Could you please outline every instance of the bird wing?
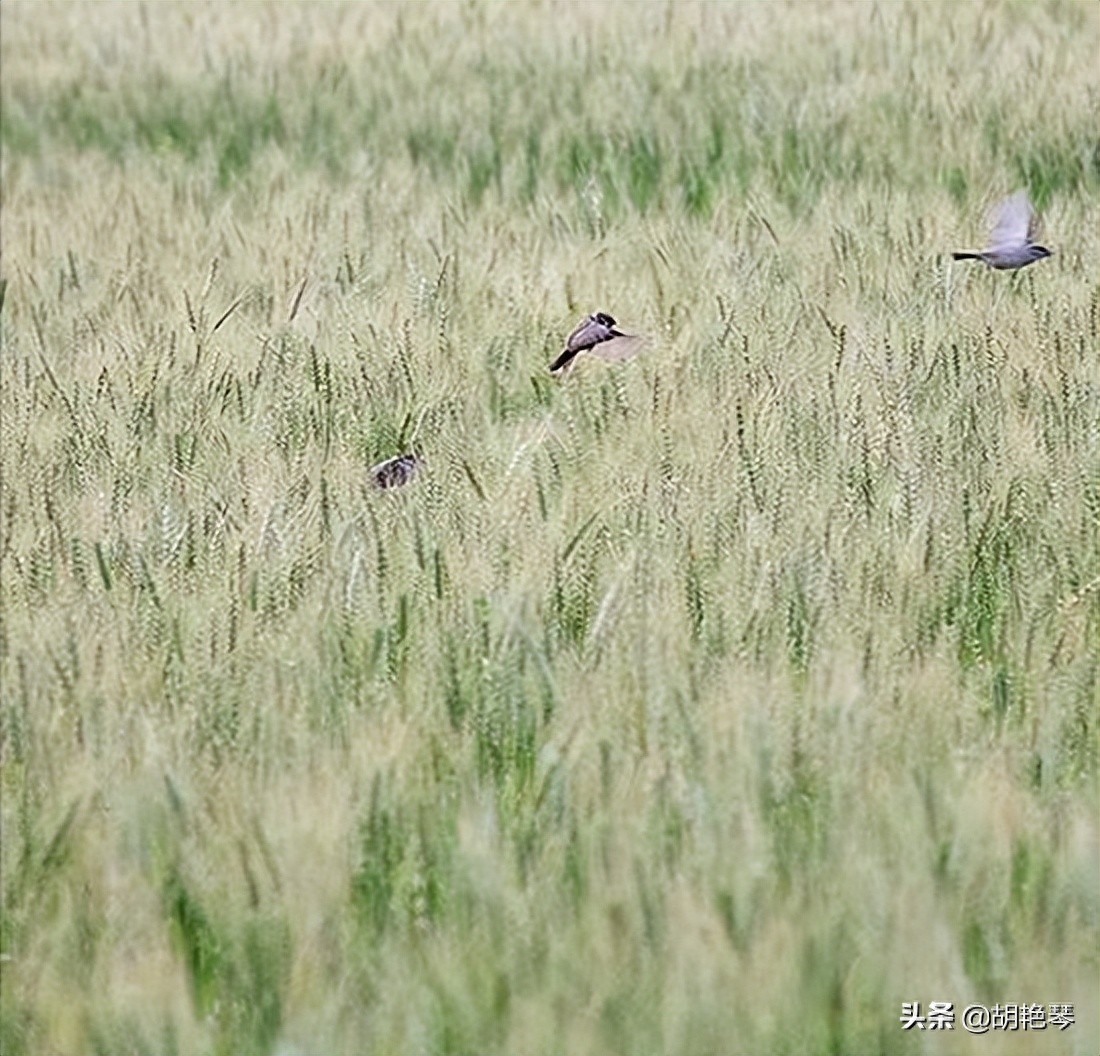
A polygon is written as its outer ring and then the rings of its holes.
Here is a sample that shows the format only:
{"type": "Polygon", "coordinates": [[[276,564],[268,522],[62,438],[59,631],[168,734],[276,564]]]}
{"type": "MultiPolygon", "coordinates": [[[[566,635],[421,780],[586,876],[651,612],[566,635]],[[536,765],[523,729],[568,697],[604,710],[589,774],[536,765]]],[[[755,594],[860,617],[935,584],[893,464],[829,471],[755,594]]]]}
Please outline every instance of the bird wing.
{"type": "Polygon", "coordinates": [[[585,350],[600,341],[606,339],[606,329],[593,315],[589,315],[579,323],[566,339],[565,351],[575,353],[585,350]]]}
{"type": "Polygon", "coordinates": [[[645,338],[639,335],[625,334],[615,331],[611,337],[595,345],[589,350],[589,354],[607,362],[617,362],[631,358],[641,350],[645,343],[645,338]]]}
{"type": "Polygon", "coordinates": [[[998,204],[994,212],[993,223],[988,247],[990,251],[1025,245],[1034,223],[1034,212],[1025,190],[1019,190],[998,204]]]}
{"type": "Polygon", "coordinates": [[[1033,243],[1038,240],[1040,224],[1040,219],[1038,214],[1031,208],[1028,225],[1027,236],[1029,243],[1033,243]]]}

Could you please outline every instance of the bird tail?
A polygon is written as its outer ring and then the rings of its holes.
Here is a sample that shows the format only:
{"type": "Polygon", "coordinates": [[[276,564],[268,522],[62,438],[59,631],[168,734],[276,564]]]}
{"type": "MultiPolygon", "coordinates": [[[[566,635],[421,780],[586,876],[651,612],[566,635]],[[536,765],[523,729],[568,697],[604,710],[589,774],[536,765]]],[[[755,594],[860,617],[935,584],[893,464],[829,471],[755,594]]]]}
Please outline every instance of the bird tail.
{"type": "Polygon", "coordinates": [[[550,373],[555,373],[563,368],[576,356],[577,352],[566,348],[549,367],[550,373]]]}
{"type": "Polygon", "coordinates": [[[981,259],[981,255],[977,253],[967,252],[954,252],[952,255],[954,260],[981,259]]]}

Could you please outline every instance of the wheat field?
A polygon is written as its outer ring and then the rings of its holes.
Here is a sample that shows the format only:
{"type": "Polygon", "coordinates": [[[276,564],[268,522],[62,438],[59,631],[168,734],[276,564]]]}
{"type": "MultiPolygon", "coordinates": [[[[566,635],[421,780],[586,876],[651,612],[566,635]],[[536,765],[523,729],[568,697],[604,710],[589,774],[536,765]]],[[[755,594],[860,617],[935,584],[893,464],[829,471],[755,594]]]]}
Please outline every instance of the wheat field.
{"type": "Polygon", "coordinates": [[[6,1056],[445,1054],[1095,1054],[1100,1044],[1100,832],[1097,782],[1100,600],[1100,21],[1093,3],[31,3],[0,6],[0,690],[0,1051],[6,1056]],[[1033,197],[1054,257],[1012,275],[950,260],[950,251],[981,247],[989,204],[1021,186],[1033,197]],[[903,1002],[1073,1004],[1071,1028],[977,1034],[901,1028],[903,1002]],[[627,363],[586,362],[560,380],[546,370],[580,315],[601,308],[649,343],[627,363]],[[412,449],[424,465],[405,488],[372,489],[369,466],[412,449]]]}

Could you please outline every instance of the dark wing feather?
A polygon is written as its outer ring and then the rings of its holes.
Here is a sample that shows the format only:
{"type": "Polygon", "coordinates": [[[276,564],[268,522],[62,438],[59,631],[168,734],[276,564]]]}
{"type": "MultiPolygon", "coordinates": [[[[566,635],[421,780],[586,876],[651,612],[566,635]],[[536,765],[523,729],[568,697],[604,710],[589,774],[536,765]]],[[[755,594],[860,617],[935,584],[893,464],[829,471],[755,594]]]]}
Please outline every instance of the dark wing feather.
{"type": "Polygon", "coordinates": [[[576,353],[587,349],[602,339],[602,335],[606,332],[606,328],[598,321],[594,315],[589,315],[570,333],[566,341],[566,350],[576,353]]]}
{"type": "Polygon", "coordinates": [[[552,374],[565,367],[577,354],[590,348],[600,340],[605,329],[594,314],[584,317],[568,336],[565,343],[565,347],[549,368],[552,374]]]}

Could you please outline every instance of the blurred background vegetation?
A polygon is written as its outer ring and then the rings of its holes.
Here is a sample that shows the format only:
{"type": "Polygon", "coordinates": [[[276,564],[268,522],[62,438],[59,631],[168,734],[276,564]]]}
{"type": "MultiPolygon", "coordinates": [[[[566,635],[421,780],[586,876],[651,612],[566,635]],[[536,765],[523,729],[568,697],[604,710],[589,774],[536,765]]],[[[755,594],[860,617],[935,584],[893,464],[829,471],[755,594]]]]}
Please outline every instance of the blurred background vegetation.
{"type": "Polygon", "coordinates": [[[1096,7],[1086,4],[29,4],[0,6],[0,824],[0,1051],[7,1053],[988,1053],[1095,1053],[1100,919],[1097,752],[1100,615],[1100,85],[1096,7]],[[901,1031],[902,1001],[1075,1003],[1074,1028],[991,1038],[901,1031]],[[1052,258],[1013,276],[950,264],[947,252],[981,244],[988,205],[1022,185],[1041,209],[1052,258]],[[599,308],[651,339],[646,355],[551,380],[546,368],[579,315],[599,308]],[[414,444],[425,470],[394,494],[371,491],[366,468],[414,444]]]}

